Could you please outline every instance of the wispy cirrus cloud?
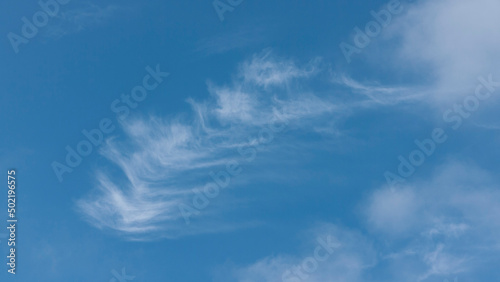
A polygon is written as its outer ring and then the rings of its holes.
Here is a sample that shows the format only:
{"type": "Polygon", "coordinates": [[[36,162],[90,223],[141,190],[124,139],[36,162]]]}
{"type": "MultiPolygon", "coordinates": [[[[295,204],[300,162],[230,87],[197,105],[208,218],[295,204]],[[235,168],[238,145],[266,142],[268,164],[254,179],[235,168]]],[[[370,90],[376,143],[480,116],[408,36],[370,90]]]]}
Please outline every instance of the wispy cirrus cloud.
{"type": "Polygon", "coordinates": [[[256,132],[271,119],[275,116],[287,121],[305,125],[316,119],[329,114],[341,115],[340,107],[335,104],[333,99],[295,90],[293,84],[304,78],[312,76],[316,67],[314,62],[308,64],[303,68],[290,61],[279,61],[274,59],[267,51],[242,64],[238,76],[231,85],[219,86],[209,83],[209,92],[212,98],[201,103],[189,98],[194,114],[189,118],[163,118],[154,116],[127,121],[122,124],[126,137],[125,141],[110,138],[101,152],[107,159],[119,167],[124,178],[106,173],[98,173],[96,188],[89,196],[79,201],[78,206],[89,222],[100,228],[110,228],[134,239],[148,237],[175,237],[196,232],[210,232],[209,229],[224,226],[223,222],[209,228],[211,212],[203,213],[204,223],[189,226],[185,224],[178,207],[180,203],[189,202],[193,194],[192,190],[204,186],[203,179],[207,179],[209,172],[222,166],[235,157],[239,146],[254,142],[248,140],[252,132],[256,132]]]}
{"type": "Polygon", "coordinates": [[[408,86],[406,87],[382,85],[376,82],[364,82],[358,81],[344,74],[335,74],[332,78],[332,82],[347,87],[354,94],[362,95],[366,96],[367,100],[361,102],[366,103],[371,107],[373,102],[383,105],[395,105],[399,103],[411,103],[420,102],[425,96],[423,90],[413,86],[408,86]]]}
{"type": "Polygon", "coordinates": [[[96,186],[92,193],[78,202],[79,209],[90,223],[100,228],[113,230],[133,239],[142,239],[152,237],[173,237],[202,232],[210,232],[237,226],[215,219],[224,207],[218,206],[201,212],[197,224],[186,225],[182,214],[179,210],[179,205],[192,202],[193,191],[208,189],[208,174],[241,157],[237,150],[245,146],[256,146],[264,143],[258,133],[264,126],[276,120],[292,125],[284,134],[287,139],[286,143],[276,141],[266,145],[266,155],[271,156],[279,147],[292,146],[301,138],[299,132],[309,131],[319,133],[338,131],[337,128],[324,129],[333,126],[332,121],[346,119],[356,109],[362,110],[369,104],[375,107],[381,104],[361,94],[347,102],[337,97],[336,92],[345,92],[329,81],[323,82],[330,87],[330,91],[314,93],[314,86],[321,73],[329,73],[321,64],[321,59],[314,59],[301,66],[293,61],[279,58],[266,50],[241,64],[233,81],[229,84],[220,86],[209,81],[208,88],[211,98],[201,102],[188,98],[194,112],[189,116],[167,118],[152,116],[127,120],[122,125],[125,135],[124,139],[115,138],[109,139],[101,154],[119,168],[123,177],[106,171],[96,174],[96,186]]]}

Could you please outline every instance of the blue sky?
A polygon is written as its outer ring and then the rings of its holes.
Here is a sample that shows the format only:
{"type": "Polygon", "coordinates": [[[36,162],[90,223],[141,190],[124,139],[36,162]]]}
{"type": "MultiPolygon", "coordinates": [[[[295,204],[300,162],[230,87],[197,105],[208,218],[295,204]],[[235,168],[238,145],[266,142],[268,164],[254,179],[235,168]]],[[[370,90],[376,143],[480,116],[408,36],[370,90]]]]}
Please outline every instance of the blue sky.
{"type": "MultiPolygon", "coordinates": [[[[225,1],[135,2],[41,1],[2,2],[0,79],[2,83],[0,163],[2,171],[17,169],[17,274],[7,273],[7,231],[0,231],[0,243],[4,264],[0,281],[284,281],[494,281],[499,275],[500,245],[498,164],[500,133],[497,110],[500,98],[500,37],[495,33],[500,5],[496,0],[386,1],[225,1]]],[[[1,216],[7,220],[7,190],[1,216]]]]}

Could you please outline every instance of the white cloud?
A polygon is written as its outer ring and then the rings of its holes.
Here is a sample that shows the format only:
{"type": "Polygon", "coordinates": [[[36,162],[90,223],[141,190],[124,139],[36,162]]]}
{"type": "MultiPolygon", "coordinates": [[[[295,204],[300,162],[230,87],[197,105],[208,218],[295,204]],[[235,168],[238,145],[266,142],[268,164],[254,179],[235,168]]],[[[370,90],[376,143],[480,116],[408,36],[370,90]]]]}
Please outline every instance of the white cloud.
{"type": "Polygon", "coordinates": [[[360,234],[331,224],[319,224],[311,233],[307,243],[309,251],[298,255],[281,255],[264,258],[248,266],[240,267],[231,270],[230,277],[226,277],[227,281],[252,282],[273,282],[277,281],[292,282],[304,281],[315,282],[333,281],[348,282],[365,281],[363,277],[363,273],[366,268],[370,268],[375,262],[375,253],[372,246],[369,241],[360,234]],[[328,240],[331,245],[330,254],[325,251],[324,244],[328,240]],[[317,249],[320,256],[315,256],[317,249]]]}
{"type": "Polygon", "coordinates": [[[407,87],[389,86],[380,85],[379,83],[364,83],[357,81],[350,77],[344,74],[340,75],[335,75],[332,79],[333,82],[349,88],[353,93],[360,94],[365,96],[369,99],[363,102],[369,106],[374,103],[385,105],[394,105],[403,102],[417,102],[425,97],[425,93],[420,90],[407,87]]]}
{"type": "Polygon", "coordinates": [[[246,62],[242,65],[240,73],[245,83],[253,83],[260,87],[281,86],[279,87],[287,86],[291,80],[299,78],[305,78],[314,75],[318,69],[318,64],[319,59],[312,61],[309,65],[304,68],[297,67],[294,62],[285,60],[276,60],[272,55],[271,51],[269,50],[254,56],[251,61],[246,62]]]}
{"type": "MultiPolygon", "coordinates": [[[[465,96],[474,94],[478,83],[478,78],[492,76],[494,81],[500,81],[500,57],[496,55],[500,45],[500,36],[493,31],[500,23],[500,18],[495,14],[500,8],[500,2],[493,0],[470,1],[466,0],[446,0],[441,1],[423,0],[412,3],[403,3],[405,9],[377,40],[377,45],[363,50],[375,76],[379,73],[384,75],[376,79],[387,81],[391,79],[390,75],[395,77],[394,81],[408,85],[404,87],[384,86],[388,83],[361,83],[341,74],[334,80],[352,88],[354,92],[362,94],[381,104],[391,104],[399,102],[414,102],[420,100],[440,109],[448,107],[455,102],[462,102],[465,96]]],[[[365,73],[353,73],[353,77],[365,76],[365,73]]],[[[359,70],[366,70],[362,66],[359,70]]]]}
{"type": "Polygon", "coordinates": [[[408,259],[414,257],[411,263],[416,264],[421,263],[426,266],[415,275],[421,281],[426,281],[436,275],[445,276],[469,271],[473,272],[478,263],[488,264],[488,252],[498,252],[498,237],[500,233],[499,224],[494,223],[499,209],[495,203],[500,201],[500,191],[497,184],[487,172],[470,165],[451,162],[437,170],[433,178],[427,181],[418,182],[410,186],[395,190],[384,188],[375,192],[369,202],[366,212],[367,223],[383,236],[387,236],[393,240],[407,240],[407,245],[398,251],[392,250],[391,252],[401,254],[408,259]],[[411,231],[406,233],[398,232],[402,230],[411,231]]]}
{"type": "MultiPolygon", "coordinates": [[[[398,18],[396,23],[392,26],[394,34],[398,34],[400,38],[396,46],[396,53],[400,55],[395,63],[406,69],[413,69],[416,65],[421,73],[427,73],[432,81],[432,90],[427,93],[437,100],[448,102],[461,97],[465,94],[472,94],[477,83],[477,77],[491,74],[495,77],[500,77],[500,59],[497,55],[497,51],[500,47],[500,35],[494,32],[494,28],[500,25],[500,19],[496,13],[500,8],[500,2],[493,0],[482,0],[476,1],[458,0],[430,1],[426,0],[412,6],[405,16],[398,18]]],[[[392,49],[389,56],[394,56],[394,49],[392,49]]]]}
{"type": "Polygon", "coordinates": [[[239,122],[250,122],[254,118],[252,115],[255,110],[255,102],[249,94],[238,91],[234,91],[233,89],[221,88],[214,91],[217,98],[217,109],[215,110],[218,116],[222,120],[227,120],[239,122]]]}
{"type": "Polygon", "coordinates": [[[366,210],[368,221],[375,229],[389,234],[400,233],[413,230],[410,229],[420,220],[418,212],[423,205],[413,189],[404,188],[400,190],[385,189],[374,192],[370,200],[367,205],[366,210]]]}
{"type": "MultiPolygon", "coordinates": [[[[435,281],[449,277],[461,276],[484,277],[489,274],[484,272],[485,266],[494,268],[500,249],[500,233],[499,214],[500,191],[497,180],[488,173],[474,166],[456,162],[450,162],[437,169],[432,177],[425,181],[418,181],[410,185],[396,189],[384,187],[375,191],[363,202],[364,206],[361,223],[367,227],[363,237],[355,232],[337,227],[332,229],[331,234],[335,234],[342,246],[338,252],[343,259],[334,258],[325,261],[324,268],[310,275],[307,279],[289,281],[435,281]],[[347,252],[340,251],[346,246],[347,252]],[[343,237],[337,234],[350,234],[343,237]],[[359,250],[371,250],[366,253],[359,250]],[[347,273],[342,273],[348,269],[352,269],[347,273]]],[[[300,255],[281,255],[264,258],[245,267],[233,267],[238,281],[282,281],[277,274],[298,264],[300,255]]],[[[314,234],[325,234],[320,231],[314,234]]]]}

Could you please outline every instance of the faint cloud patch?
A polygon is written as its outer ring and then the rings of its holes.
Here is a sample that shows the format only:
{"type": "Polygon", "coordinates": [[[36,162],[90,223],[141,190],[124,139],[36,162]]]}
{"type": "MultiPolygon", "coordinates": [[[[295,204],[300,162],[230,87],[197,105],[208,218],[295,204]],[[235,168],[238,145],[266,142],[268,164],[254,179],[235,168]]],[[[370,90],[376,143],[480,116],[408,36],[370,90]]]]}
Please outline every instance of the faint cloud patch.
{"type": "Polygon", "coordinates": [[[306,233],[307,237],[303,244],[310,246],[305,253],[297,255],[283,254],[273,255],[266,257],[248,265],[221,268],[219,272],[214,273],[214,281],[226,281],[231,277],[231,281],[248,282],[252,281],[273,282],[277,281],[284,282],[296,282],[307,281],[312,282],[335,281],[347,281],[354,282],[367,281],[363,275],[364,271],[376,263],[376,253],[370,241],[360,233],[331,224],[320,223],[306,233]]]}
{"type": "Polygon", "coordinates": [[[54,21],[56,22],[48,26],[43,34],[45,37],[57,39],[69,34],[77,33],[92,27],[103,24],[118,13],[126,10],[125,8],[114,5],[100,6],[89,2],[85,2],[74,6],[74,9],[67,9],[58,14],[54,21]]]}
{"type": "Polygon", "coordinates": [[[241,28],[237,30],[228,32],[200,40],[197,44],[194,51],[206,55],[212,55],[219,54],[238,49],[242,49],[248,47],[253,47],[265,41],[267,37],[265,34],[266,28],[259,26],[253,26],[251,27],[241,28]]]}

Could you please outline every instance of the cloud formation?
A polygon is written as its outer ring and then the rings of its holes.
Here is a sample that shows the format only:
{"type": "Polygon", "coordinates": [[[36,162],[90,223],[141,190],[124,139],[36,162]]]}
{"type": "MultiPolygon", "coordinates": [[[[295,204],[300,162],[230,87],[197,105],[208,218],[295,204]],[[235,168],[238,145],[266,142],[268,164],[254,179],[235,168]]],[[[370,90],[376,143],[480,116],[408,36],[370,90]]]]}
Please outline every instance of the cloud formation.
{"type": "Polygon", "coordinates": [[[282,281],[287,282],[310,281],[337,281],[342,282],[355,281],[365,281],[362,276],[364,269],[371,267],[376,262],[376,255],[373,247],[369,240],[359,233],[331,224],[321,223],[310,231],[310,241],[305,244],[309,246],[310,251],[299,255],[279,255],[264,258],[251,265],[232,269],[226,276],[227,280],[223,279],[220,281],[263,282],[269,282],[282,281]]]}
{"type": "MultiPolygon", "coordinates": [[[[334,235],[339,245],[338,255],[347,259],[338,259],[334,256],[323,262],[323,267],[309,273],[306,278],[288,277],[283,278],[277,275],[300,264],[300,260],[295,256],[280,255],[263,258],[251,265],[234,268],[233,281],[255,282],[260,281],[308,281],[312,282],[331,281],[436,281],[451,277],[481,277],[486,274],[493,278],[492,273],[485,273],[485,268],[493,270],[500,248],[500,230],[498,206],[500,199],[500,192],[497,179],[488,172],[474,166],[458,162],[451,161],[436,170],[433,176],[427,180],[414,182],[400,188],[382,187],[376,190],[362,203],[363,215],[360,219],[362,228],[368,231],[364,233],[336,226],[326,234],[350,234],[345,236],[334,235]]],[[[324,229],[325,223],[317,227],[324,229]]]]}
{"type": "Polygon", "coordinates": [[[397,55],[396,65],[402,69],[417,70],[425,76],[431,89],[427,94],[435,100],[448,103],[474,91],[474,87],[478,76],[486,76],[492,73],[494,77],[500,77],[500,59],[496,54],[500,46],[500,37],[492,31],[492,27],[500,25],[500,19],[495,14],[500,8],[500,2],[493,0],[468,1],[464,0],[445,0],[443,1],[420,1],[412,6],[408,11],[405,16],[398,18],[396,24],[391,25],[392,32],[398,39],[394,45],[388,48],[391,52],[385,55],[392,56],[397,55]]]}
{"type": "Polygon", "coordinates": [[[242,156],[242,148],[266,143],[266,155],[271,156],[275,148],[294,145],[300,138],[300,132],[313,132],[317,134],[339,134],[335,124],[366,108],[397,104],[402,99],[376,98],[380,95],[400,91],[398,87],[371,90],[363,89],[364,94],[356,94],[361,84],[352,80],[341,82],[331,81],[330,70],[323,65],[320,57],[302,65],[290,60],[277,57],[268,49],[239,64],[238,71],[230,84],[220,85],[208,82],[209,99],[201,102],[191,99],[187,100],[194,110],[190,116],[182,115],[167,118],[156,116],[130,118],[121,123],[126,138],[110,138],[100,153],[120,169],[120,174],[113,174],[106,170],[96,173],[96,187],[89,195],[78,202],[79,209],[89,222],[97,227],[116,231],[129,238],[138,240],[159,237],[171,238],[201,232],[214,232],[220,229],[236,228],[237,225],[214,220],[220,211],[214,208],[195,213],[201,219],[195,224],[185,225],[191,221],[178,207],[183,204],[197,206],[192,196],[199,191],[215,188],[207,181],[209,176],[242,156]],[[263,139],[262,129],[276,123],[281,123],[288,127],[282,134],[286,135],[286,143],[263,139]],[[315,91],[319,83],[325,86],[327,91],[315,91]]]}
{"type": "Polygon", "coordinates": [[[201,222],[187,227],[179,210],[179,204],[191,202],[193,190],[206,188],[209,173],[217,170],[238,157],[237,149],[245,145],[254,145],[263,141],[250,137],[275,119],[294,125],[294,130],[315,130],[313,125],[349,115],[348,106],[336,101],[333,95],[316,95],[307,87],[320,70],[320,60],[316,59],[300,67],[293,61],[276,58],[268,51],[264,51],[241,64],[232,84],[220,86],[208,81],[209,100],[200,102],[188,98],[193,110],[192,116],[167,118],[152,116],[142,118],[138,117],[125,120],[122,125],[125,135],[124,139],[110,138],[101,150],[101,154],[120,169],[120,174],[113,174],[106,170],[96,173],[96,187],[89,195],[78,202],[79,209],[90,222],[97,227],[116,231],[132,239],[142,239],[150,237],[175,237],[198,232],[209,232],[225,227],[223,222],[214,223],[210,218],[217,210],[204,211],[201,222]]]}

